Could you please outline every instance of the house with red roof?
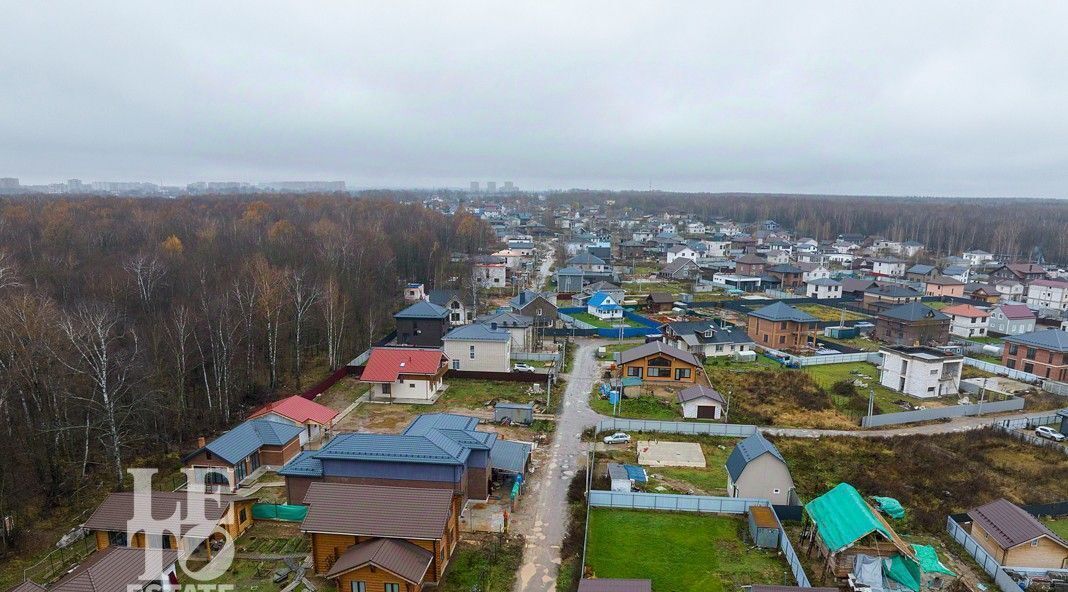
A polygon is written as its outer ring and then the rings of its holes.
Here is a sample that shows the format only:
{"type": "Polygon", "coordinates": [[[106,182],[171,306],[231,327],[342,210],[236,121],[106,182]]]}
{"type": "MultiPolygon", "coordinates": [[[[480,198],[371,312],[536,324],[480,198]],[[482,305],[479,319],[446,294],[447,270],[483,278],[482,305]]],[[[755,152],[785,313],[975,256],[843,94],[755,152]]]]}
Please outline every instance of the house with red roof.
{"type": "Polygon", "coordinates": [[[432,404],[444,389],[443,377],[448,369],[449,357],[439,349],[403,347],[376,347],[371,350],[370,356],[360,377],[360,381],[372,384],[369,397],[374,401],[432,404]]]}
{"type": "Polygon", "coordinates": [[[338,412],[326,406],[307,399],[299,395],[294,395],[269,403],[251,413],[248,419],[259,418],[290,424],[300,427],[304,430],[300,438],[301,446],[306,445],[308,441],[317,440],[332,426],[338,412]]]}
{"type": "Polygon", "coordinates": [[[1027,306],[1023,304],[1012,304],[1006,303],[995,307],[992,311],[988,324],[989,333],[996,333],[1004,335],[1019,335],[1034,331],[1036,326],[1036,314],[1027,306]]]}
{"type": "Polygon", "coordinates": [[[964,338],[977,337],[986,337],[988,329],[989,311],[977,307],[969,304],[958,304],[941,309],[942,313],[949,316],[951,320],[950,329],[950,334],[964,338]]]}

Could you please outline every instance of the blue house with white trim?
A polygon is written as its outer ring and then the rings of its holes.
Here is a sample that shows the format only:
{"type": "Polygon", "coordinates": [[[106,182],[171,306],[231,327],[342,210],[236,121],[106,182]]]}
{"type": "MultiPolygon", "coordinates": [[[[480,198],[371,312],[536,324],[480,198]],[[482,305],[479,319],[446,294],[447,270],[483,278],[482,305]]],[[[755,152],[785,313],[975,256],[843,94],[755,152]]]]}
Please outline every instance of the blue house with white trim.
{"type": "Polygon", "coordinates": [[[603,320],[616,319],[622,319],[624,315],[623,307],[616,300],[613,296],[605,292],[600,291],[593,294],[587,302],[587,312],[596,317],[603,320]]]}

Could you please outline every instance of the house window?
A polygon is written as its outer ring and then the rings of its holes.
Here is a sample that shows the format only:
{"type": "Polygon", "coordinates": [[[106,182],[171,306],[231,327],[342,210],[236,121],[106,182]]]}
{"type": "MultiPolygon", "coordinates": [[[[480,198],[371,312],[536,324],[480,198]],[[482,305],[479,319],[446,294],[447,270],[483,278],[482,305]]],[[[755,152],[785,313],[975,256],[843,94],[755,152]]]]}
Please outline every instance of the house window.
{"type": "Polygon", "coordinates": [[[475,356],[475,346],[471,345],[473,346],[469,346],[469,358],[474,360],[475,356]]]}
{"type": "Polygon", "coordinates": [[[632,377],[641,377],[642,373],[642,368],[637,366],[628,366],[627,369],[627,376],[632,377]]]}
{"type": "Polygon", "coordinates": [[[399,583],[384,583],[384,592],[399,592],[399,583]]]}
{"type": "Polygon", "coordinates": [[[382,384],[382,393],[387,395],[392,393],[391,392],[391,384],[382,384]]]}
{"type": "Polygon", "coordinates": [[[460,361],[458,360],[453,360],[452,363],[452,368],[455,370],[459,370],[460,366],[460,361]]]}
{"type": "Polygon", "coordinates": [[[669,378],[671,375],[671,368],[648,367],[648,376],[652,378],[653,377],[658,377],[669,378]]]}
{"type": "Polygon", "coordinates": [[[691,368],[679,368],[675,370],[675,380],[687,379],[691,377],[691,368]]]}
{"type": "Polygon", "coordinates": [[[212,452],[206,450],[205,455],[206,460],[213,460],[213,456],[212,452]]]}
{"type": "Polygon", "coordinates": [[[242,523],[246,522],[247,518],[247,510],[244,508],[242,508],[239,513],[239,522],[242,523]]]}
{"type": "Polygon", "coordinates": [[[250,456],[251,470],[255,471],[260,465],[260,454],[258,450],[250,456]]]}
{"type": "Polygon", "coordinates": [[[108,531],[108,540],[109,546],[127,546],[127,533],[123,531],[108,531]]]}
{"type": "Polygon", "coordinates": [[[415,382],[409,382],[409,387],[413,389],[415,388],[415,382]]]}
{"type": "Polygon", "coordinates": [[[362,581],[351,581],[350,584],[350,592],[366,592],[366,582],[362,581]]]}
{"type": "Polygon", "coordinates": [[[1036,349],[1031,347],[1028,347],[1026,351],[1026,358],[1030,360],[1034,360],[1035,358],[1036,353],[1036,349]]]}
{"type": "Polygon", "coordinates": [[[779,344],[784,344],[785,342],[785,336],[779,336],[779,344]]]}
{"type": "Polygon", "coordinates": [[[238,483],[246,478],[247,472],[247,468],[246,461],[242,460],[235,465],[235,478],[238,483]]]}

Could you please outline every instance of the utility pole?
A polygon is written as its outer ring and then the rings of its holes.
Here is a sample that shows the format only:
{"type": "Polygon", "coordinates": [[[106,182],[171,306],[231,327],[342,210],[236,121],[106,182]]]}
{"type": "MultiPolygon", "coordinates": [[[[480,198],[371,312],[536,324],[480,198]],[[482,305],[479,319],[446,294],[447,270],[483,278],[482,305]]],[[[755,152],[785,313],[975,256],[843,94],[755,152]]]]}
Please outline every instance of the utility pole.
{"type": "Polygon", "coordinates": [[[983,381],[983,385],[981,389],[980,396],[980,400],[978,404],[977,412],[977,416],[982,416],[982,409],[985,399],[985,394],[988,377],[984,377],[983,381]]]}
{"type": "Polygon", "coordinates": [[[724,414],[724,423],[729,423],[728,419],[729,415],[730,405],[733,389],[729,390],[727,395],[726,406],[724,414]]]}
{"type": "Polygon", "coordinates": [[[874,400],[875,396],[873,387],[869,387],[869,395],[868,408],[867,415],[869,418],[873,416],[874,406],[874,400]]]}

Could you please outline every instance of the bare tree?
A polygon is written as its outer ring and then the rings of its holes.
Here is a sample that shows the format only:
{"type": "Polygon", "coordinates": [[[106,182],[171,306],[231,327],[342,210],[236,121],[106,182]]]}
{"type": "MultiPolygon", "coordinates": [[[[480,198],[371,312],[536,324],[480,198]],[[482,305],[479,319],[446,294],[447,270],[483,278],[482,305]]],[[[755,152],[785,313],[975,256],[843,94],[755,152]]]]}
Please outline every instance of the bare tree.
{"type": "Polygon", "coordinates": [[[341,367],[341,345],[346,323],[348,304],[348,298],[341,290],[340,284],[335,277],[331,277],[326,283],[321,301],[322,312],[325,329],[327,349],[327,360],[331,371],[341,367]]]}
{"type": "Polygon", "coordinates": [[[253,263],[251,267],[252,278],[258,293],[257,305],[264,328],[265,336],[265,351],[269,374],[269,386],[272,390],[277,387],[279,375],[279,338],[285,301],[285,291],[284,277],[263,258],[258,258],[253,263]]]}
{"type": "Polygon", "coordinates": [[[314,304],[321,296],[319,289],[308,282],[302,269],[289,273],[289,289],[293,307],[294,333],[294,370],[298,390],[302,385],[302,356],[303,342],[302,338],[304,322],[306,317],[314,304]]]}
{"type": "Polygon", "coordinates": [[[165,264],[153,254],[138,253],[125,261],[122,268],[132,275],[141,301],[144,306],[148,307],[158,285],[166,274],[165,264]]]}

